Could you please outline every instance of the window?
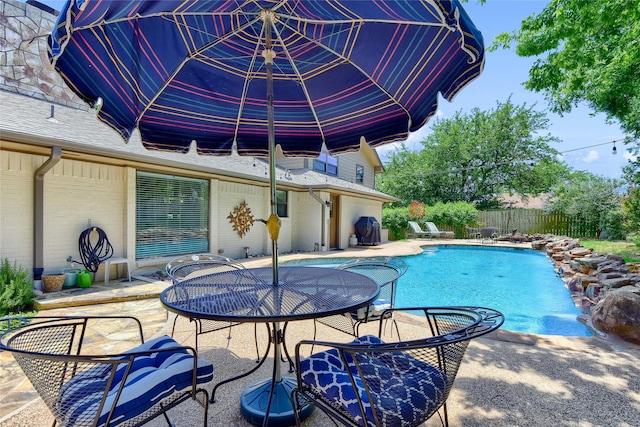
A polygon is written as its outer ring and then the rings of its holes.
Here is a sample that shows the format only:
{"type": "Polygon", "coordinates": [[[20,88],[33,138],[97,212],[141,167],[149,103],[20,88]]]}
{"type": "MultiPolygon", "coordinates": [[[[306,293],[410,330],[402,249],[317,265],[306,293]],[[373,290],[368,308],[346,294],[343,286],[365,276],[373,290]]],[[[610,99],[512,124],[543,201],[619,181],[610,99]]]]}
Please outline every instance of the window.
{"type": "Polygon", "coordinates": [[[338,162],[337,158],[330,155],[326,153],[321,153],[319,157],[314,160],[314,170],[324,172],[331,175],[338,175],[337,168],[338,162]]]}
{"type": "Polygon", "coordinates": [[[279,217],[288,217],[288,207],[287,200],[288,192],[280,190],[276,190],[276,212],[279,217]]]}
{"type": "Polygon", "coordinates": [[[209,248],[208,230],[209,216],[209,181],[204,179],[198,179],[147,172],[137,171],[136,178],[136,258],[140,258],[160,256],[170,256],[200,252],[207,252],[209,248]]]}
{"type": "Polygon", "coordinates": [[[356,183],[361,183],[361,185],[364,181],[364,166],[360,165],[356,165],[356,183]]]}

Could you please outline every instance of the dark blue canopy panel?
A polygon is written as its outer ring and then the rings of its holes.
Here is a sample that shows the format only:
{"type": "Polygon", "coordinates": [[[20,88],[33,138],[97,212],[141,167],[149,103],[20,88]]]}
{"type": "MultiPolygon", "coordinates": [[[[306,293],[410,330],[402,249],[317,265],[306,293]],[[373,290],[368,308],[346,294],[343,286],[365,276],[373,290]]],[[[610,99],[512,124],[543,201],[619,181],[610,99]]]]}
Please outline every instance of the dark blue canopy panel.
{"type": "Polygon", "coordinates": [[[195,140],[200,154],[229,155],[234,144],[241,155],[267,156],[268,150],[267,75],[265,61],[266,36],[269,32],[275,57],[273,64],[273,97],[275,140],[288,156],[317,156],[324,143],[332,155],[359,149],[361,136],[372,146],[406,139],[409,132],[421,128],[436,111],[438,93],[448,100],[482,72],[484,57],[483,39],[457,1],[246,1],[176,1],[136,2],[72,0],[63,11],[49,40],[51,61],[70,87],[87,102],[94,105],[100,97],[103,104],[97,116],[128,140],[133,130],[138,127],[145,146],[151,149],[186,151],[195,140]],[[264,24],[267,13],[273,21],[269,27],[264,24]]]}

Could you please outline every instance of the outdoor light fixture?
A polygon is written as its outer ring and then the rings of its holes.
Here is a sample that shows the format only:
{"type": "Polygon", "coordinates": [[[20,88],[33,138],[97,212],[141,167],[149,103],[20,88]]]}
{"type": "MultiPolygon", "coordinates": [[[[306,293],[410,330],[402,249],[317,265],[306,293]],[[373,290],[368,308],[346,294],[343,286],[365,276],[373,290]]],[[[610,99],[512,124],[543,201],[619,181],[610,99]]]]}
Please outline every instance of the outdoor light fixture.
{"type": "Polygon", "coordinates": [[[100,111],[104,103],[102,97],[99,97],[93,102],[92,107],[96,112],[96,114],[100,111]]]}
{"type": "Polygon", "coordinates": [[[612,154],[615,155],[617,154],[617,149],[615,143],[615,142],[614,140],[613,145],[612,154]]]}

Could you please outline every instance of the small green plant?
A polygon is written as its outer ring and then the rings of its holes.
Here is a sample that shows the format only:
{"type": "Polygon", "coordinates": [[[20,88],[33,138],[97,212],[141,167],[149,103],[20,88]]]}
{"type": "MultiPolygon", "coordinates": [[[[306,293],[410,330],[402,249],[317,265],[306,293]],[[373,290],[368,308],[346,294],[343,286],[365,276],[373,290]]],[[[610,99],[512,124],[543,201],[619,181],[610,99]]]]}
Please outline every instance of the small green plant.
{"type": "Polygon", "coordinates": [[[30,278],[26,270],[16,262],[12,265],[6,257],[0,266],[0,316],[4,316],[33,310],[35,298],[35,294],[32,287],[30,278]]]}

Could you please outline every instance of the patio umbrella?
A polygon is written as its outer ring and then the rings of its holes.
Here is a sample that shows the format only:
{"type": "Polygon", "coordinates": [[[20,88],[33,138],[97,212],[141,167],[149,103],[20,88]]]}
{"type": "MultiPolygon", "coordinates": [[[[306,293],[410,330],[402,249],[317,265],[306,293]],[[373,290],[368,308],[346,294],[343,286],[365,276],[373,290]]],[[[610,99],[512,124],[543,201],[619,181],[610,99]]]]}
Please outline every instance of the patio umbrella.
{"type": "Polygon", "coordinates": [[[136,128],[147,149],[186,152],[192,147],[204,155],[230,155],[234,149],[240,155],[269,157],[271,214],[266,222],[272,242],[273,285],[278,286],[277,241],[280,223],[276,213],[275,151],[278,144],[285,156],[317,157],[324,147],[333,155],[358,150],[363,142],[373,147],[407,139],[409,133],[422,127],[437,110],[438,94],[449,100],[482,71],[484,60],[483,39],[457,1],[431,0],[324,1],[314,0],[141,1],[71,0],[66,4],[49,39],[51,62],[73,91],[98,110],[98,117],[128,141],[136,128]]]}
{"type": "Polygon", "coordinates": [[[147,149],[186,152],[194,145],[198,153],[208,155],[229,155],[234,148],[239,155],[270,157],[271,215],[267,223],[272,241],[274,283],[277,283],[277,238],[279,222],[275,212],[275,146],[279,144],[285,156],[317,157],[324,146],[333,155],[358,150],[362,140],[373,147],[404,139],[424,125],[437,109],[438,93],[450,101],[463,87],[481,73],[484,60],[483,38],[457,1],[319,1],[315,0],[271,1],[113,1],[71,0],[66,4],[49,39],[51,62],[72,90],[86,102],[99,109],[97,117],[117,131],[127,141],[136,128],[147,149]]]}

